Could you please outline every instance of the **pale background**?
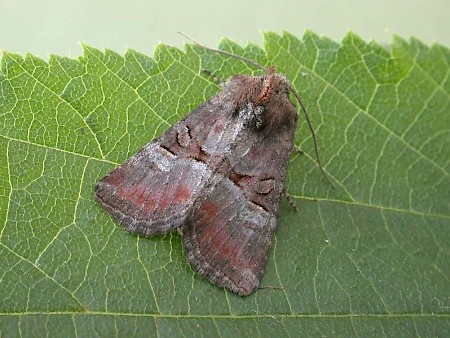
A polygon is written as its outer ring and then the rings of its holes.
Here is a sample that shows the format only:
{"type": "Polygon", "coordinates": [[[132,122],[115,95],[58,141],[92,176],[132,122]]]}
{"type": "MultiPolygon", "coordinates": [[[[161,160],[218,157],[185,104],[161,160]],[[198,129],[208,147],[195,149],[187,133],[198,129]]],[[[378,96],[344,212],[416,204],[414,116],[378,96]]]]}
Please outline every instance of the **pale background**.
{"type": "Polygon", "coordinates": [[[315,0],[251,0],[227,0],[223,1],[205,0],[178,1],[172,0],[78,0],[74,1],[56,0],[0,0],[0,49],[23,54],[29,52],[46,59],[50,53],[75,57],[82,53],[79,41],[101,49],[107,48],[123,53],[128,47],[151,55],[155,46],[160,42],[180,47],[187,41],[175,32],[181,31],[210,46],[216,46],[221,37],[226,36],[242,44],[251,41],[261,45],[260,30],[272,30],[280,33],[285,30],[300,36],[306,28],[339,41],[350,29],[367,40],[375,39],[384,44],[390,42],[394,33],[406,38],[416,36],[428,45],[436,41],[450,47],[450,0],[359,0],[337,0],[333,1],[315,0]]]}

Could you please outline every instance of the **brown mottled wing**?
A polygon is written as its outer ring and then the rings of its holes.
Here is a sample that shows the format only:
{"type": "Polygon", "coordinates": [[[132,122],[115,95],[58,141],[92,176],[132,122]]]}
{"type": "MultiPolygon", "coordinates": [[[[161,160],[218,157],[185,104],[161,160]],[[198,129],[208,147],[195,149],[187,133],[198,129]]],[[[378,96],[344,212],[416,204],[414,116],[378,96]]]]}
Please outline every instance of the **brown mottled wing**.
{"type": "Polygon", "coordinates": [[[272,132],[250,131],[237,140],[236,147],[230,152],[229,159],[231,170],[218,170],[227,174],[216,174],[195,203],[191,213],[182,229],[183,242],[191,266],[200,274],[206,277],[212,282],[241,295],[248,295],[258,288],[265,266],[276,223],[276,219],[279,206],[279,199],[282,192],[288,163],[293,144],[296,123],[284,125],[272,132]]]}
{"type": "Polygon", "coordinates": [[[220,98],[218,94],[191,112],[185,119],[181,120],[158,138],[148,144],[125,163],[117,168],[96,184],[94,196],[101,206],[130,231],[147,236],[155,234],[162,234],[183,224],[195,200],[211,177],[221,159],[222,154],[228,152],[230,144],[235,140],[223,138],[223,134],[229,135],[236,127],[230,119],[227,111],[221,111],[220,98]],[[222,140],[222,144],[217,144],[218,139],[222,140]]]}

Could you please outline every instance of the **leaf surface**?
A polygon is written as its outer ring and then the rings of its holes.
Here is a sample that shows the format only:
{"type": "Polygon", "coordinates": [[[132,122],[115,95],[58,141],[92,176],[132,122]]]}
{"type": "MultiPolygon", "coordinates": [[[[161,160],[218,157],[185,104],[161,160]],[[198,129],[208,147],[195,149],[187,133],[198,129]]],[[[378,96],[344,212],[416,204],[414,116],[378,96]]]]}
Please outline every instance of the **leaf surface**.
{"type": "Polygon", "coordinates": [[[318,137],[324,168],[336,184],[336,189],[322,178],[314,159],[311,136],[305,122],[300,123],[295,142],[305,153],[292,158],[286,185],[290,194],[296,198],[297,213],[283,200],[277,228],[261,289],[245,299],[218,288],[196,276],[187,264],[178,233],[146,240],[124,232],[92,199],[94,183],[187,113],[221,89],[201,69],[212,70],[222,81],[235,73],[260,74],[247,64],[191,46],[184,52],[160,44],[152,58],[132,50],[122,56],[108,50],[103,52],[84,45],[84,56],[77,60],[52,55],[47,63],[31,55],[21,56],[3,51],[0,75],[0,311],[0,331],[6,336],[42,336],[46,335],[81,336],[139,335],[168,336],[349,336],[447,336],[450,330],[450,78],[450,50],[437,44],[429,47],[414,39],[408,42],[396,37],[388,49],[362,40],[350,32],[340,44],[308,32],[300,39],[287,33],[281,36],[269,32],[264,34],[264,50],[251,44],[244,48],[224,39],[219,48],[272,65],[289,78],[306,103],[318,137]]]}

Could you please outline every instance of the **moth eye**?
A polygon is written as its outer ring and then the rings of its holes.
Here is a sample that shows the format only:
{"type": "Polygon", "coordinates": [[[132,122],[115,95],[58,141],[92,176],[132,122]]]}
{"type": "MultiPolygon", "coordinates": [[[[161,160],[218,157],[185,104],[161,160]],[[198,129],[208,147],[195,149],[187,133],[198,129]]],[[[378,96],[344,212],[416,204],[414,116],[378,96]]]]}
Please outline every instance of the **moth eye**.
{"type": "Polygon", "coordinates": [[[177,135],[177,140],[178,144],[182,147],[187,147],[190,145],[192,138],[190,134],[190,130],[188,126],[183,126],[178,130],[177,135]]]}
{"type": "Polygon", "coordinates": [[[264,195],[270,193],[275,187],[275,180],[271,178],[267,179],[261,180],[257,183],[256,190],[257,192],[264,195]]]}

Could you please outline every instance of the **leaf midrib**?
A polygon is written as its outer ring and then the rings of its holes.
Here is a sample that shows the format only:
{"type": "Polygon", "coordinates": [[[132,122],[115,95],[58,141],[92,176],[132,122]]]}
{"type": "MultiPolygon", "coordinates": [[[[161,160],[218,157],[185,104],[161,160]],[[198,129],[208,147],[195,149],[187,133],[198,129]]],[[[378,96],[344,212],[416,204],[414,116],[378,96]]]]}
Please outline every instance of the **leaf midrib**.
{"type": "Polygon", "coordinates": [[[217,315],[187,314],[170,314],[148,313],[138,313],[91,311],[57,311],[47,312],[31,311],[4,313],[0,313],[0,316],[13,316],[36,315],[54,316],[66,315],[70,316],[83,315],[112,316],[137,317],[144,318],[150,318],[179,319],[181,318],[192,319],[257,319],[266,318],[271,319],[275,318],[296,319],[344,319],[369,318],[388,319],[395,318],[410,318],[413,320],[416,318],[445,318],[450,319],[450,313],[425,313],[421,312],[401,313],[387,313],[359,314],[355,313],[343,314],[302,314],[298,313],[274,314],[262,314],[250,315],[244,314],[240,315],[226,314],[217,315]]]}

